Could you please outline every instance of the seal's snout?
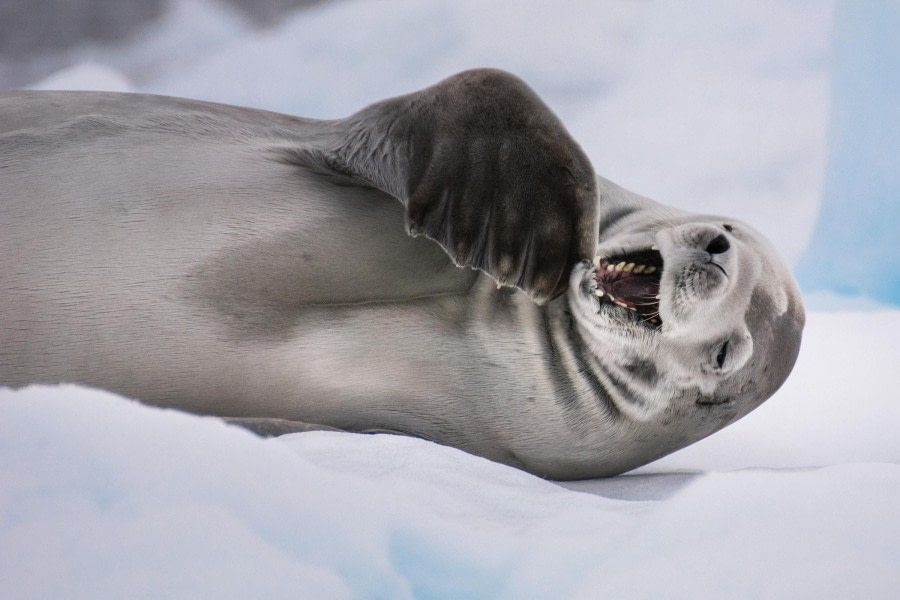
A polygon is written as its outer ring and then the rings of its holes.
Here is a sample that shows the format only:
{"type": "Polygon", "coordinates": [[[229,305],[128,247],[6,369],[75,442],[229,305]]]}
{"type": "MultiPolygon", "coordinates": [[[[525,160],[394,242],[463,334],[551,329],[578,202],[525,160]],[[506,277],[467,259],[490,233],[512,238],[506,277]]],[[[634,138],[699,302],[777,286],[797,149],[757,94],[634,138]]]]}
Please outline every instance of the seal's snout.
{"type": "Polygon", "coordinates": [[[734,249],[730,238],[733,228],[728,225],[719,225],[703,222],[699,223],[689,223],[661,230],[657,238],[664,253],[671,257],[681,257],[686,260],[693,260],[699,262],[713,262],[720,263],[728,258],[734,249]]]}

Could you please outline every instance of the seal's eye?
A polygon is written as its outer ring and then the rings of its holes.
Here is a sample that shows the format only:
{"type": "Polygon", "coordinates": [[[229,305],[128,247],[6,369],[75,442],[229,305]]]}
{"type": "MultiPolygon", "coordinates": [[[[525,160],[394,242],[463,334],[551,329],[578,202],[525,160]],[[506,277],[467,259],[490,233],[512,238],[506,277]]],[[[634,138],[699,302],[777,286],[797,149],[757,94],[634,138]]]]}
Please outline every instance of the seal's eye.
{"type": "Polygon", "coordinates": [[[721,369],[723,366],[727,357],[729,344],[729,341],[725,341],[722,345],[716,357],[716,362],[719,369],[721,369]]]}
{"type": "Polygon", "coordinates": [[[729,232],[733,232],[733,226],[729,224],[723,224],[723,228],[727,231],[729,232]]]}

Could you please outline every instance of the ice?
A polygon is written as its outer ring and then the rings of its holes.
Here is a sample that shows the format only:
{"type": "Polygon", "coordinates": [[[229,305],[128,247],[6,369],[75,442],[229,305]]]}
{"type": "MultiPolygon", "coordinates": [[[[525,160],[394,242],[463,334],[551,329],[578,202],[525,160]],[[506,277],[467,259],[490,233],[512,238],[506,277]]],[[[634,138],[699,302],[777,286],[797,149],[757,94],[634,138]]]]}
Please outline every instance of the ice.
{"type": "Polygon", "coordinates": [[[900,252],[896,249],[900,235],[900,170],[897,159],[900,154],[900,88],[900,5],[892,0],[841,3],[835,20],[833,68],[833,102],[827,175],[816,233],[799,267],[800,282],[809,290],[828,290],[848,296],[860,295],[895,304],[900,303],[900,252]]]}

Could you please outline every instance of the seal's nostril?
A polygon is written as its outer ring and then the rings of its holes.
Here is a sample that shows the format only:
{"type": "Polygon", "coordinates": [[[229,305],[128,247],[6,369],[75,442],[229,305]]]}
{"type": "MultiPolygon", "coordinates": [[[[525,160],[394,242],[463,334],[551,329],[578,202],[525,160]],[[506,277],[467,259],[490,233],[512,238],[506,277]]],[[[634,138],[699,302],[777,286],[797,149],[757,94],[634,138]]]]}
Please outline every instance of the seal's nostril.
{"type": "Polygon", "coordinates": [[[730,244],[727,238],[723,234],[719,234],[709,242],[706,248],[706,251],[711,254],[721,254],[725,252],[730,248],[730,244]]]}

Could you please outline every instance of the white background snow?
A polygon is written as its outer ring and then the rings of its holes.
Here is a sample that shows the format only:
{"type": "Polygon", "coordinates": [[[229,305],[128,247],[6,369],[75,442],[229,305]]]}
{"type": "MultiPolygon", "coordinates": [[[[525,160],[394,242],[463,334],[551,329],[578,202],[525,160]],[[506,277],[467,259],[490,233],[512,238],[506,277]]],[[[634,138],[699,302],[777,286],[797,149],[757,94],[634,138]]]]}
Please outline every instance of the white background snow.
{"type": "MultiPolygon", "coordinates": [[[[809,295],[808,323],[798,365],[785,386],[763,407],[716,435],[623,477],[558,485],[451,449],[409,438],[311,432],[265,441],[215,420],[155,409],[99,391],[70,387],[0,390],[0,598],[900,598],[900,309],[835,289],[809,295]]],[[[175,0],[162,19],[118,45],[86,45],[67,51],[71,67],[31,86],[36,88],[131,90],[201,98],[323,118],[346,115],[376,99],[417,89],[467,67],[494,66],[514,71],[535,87],[582,143],[599,173],[639,193],[692,210],[737,215],[767,233],[792,264],[798,262],[814,235],[834,154],[828,139],[843,90],[831,87],[833,29],[841,27],[831,2],[577,1],[561,3],[428,0],[335,1],[287,15],[274,28],[255,29],[238,13],[207,0],[175,0]]],[[[895,212],[854,221],[846,253],[867,261],[867,234],[877,222],[882,249],[900,233],[895,212]]]]}

